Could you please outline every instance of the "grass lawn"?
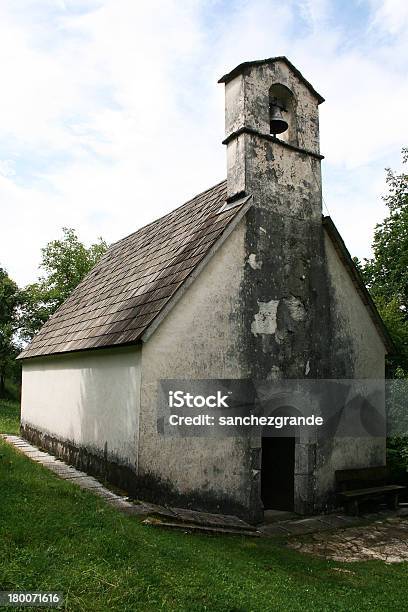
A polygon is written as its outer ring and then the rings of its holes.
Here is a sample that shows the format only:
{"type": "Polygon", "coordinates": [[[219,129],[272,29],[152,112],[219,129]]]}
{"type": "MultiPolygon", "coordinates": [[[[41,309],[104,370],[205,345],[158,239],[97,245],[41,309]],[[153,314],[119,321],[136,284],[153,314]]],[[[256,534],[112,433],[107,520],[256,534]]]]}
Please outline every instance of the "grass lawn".
{"type": "Polygon", "coordinates": [[[236,537],[218,537],[166,531],[142,524],[137,519],[124,516],[108,506],[100,499],[62,480],[17,452],[4,442],[0,442],[0,590],[56,590],[65,593],[65,609],[79,611],[132,611],[239,612],[284,610],[294,611],[399,611],[405,609],[408,596],[407,564],[387,565],[381,562],[367,562],[348,564],[329,562],[301,555],[271,540],[236,537]],[[350,571],[339,572],[339,567],[350,571]]]}
{"type": "Polygon", "coordinates": [[[0,399],[0,433],[19,434],[20,406],[18,402],[10,400],[4,400],[0,399]]]}

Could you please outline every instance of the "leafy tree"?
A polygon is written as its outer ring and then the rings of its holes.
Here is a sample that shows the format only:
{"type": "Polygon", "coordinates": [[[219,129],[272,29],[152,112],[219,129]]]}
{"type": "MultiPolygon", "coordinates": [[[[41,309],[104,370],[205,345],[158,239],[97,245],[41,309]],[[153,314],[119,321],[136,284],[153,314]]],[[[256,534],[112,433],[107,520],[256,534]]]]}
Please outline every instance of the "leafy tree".
{"type": "MultiPolygon", "coordinates": [[[[360,267],[365,281],[395,344],[397,351],[396,355],[392,356],[390,365],[394,371],[399,368],[408,373],[408,176],[406,172],[397,173],[387,168],[386,180],[388,187],[388,193],[384,198],[389,210],[389,214],[384,221],[376,226],[373,245],[373,258],[365,261],[360,267]]],[[[404,165],[408,162],[408,149],[404,148],[402,152],[404,165]]]]}
{"type": "Polygon", "coordinates": [[[47,320],[70,294],[89,271],[99,260],[107,248],[107,243],[101,238],[95,243],[87,247],[80,241],[74,229],[68,228],[63,228],[63,238],[49,242],[42,250],[42,260],[40,266],[45,272],[44,276],[40,277],[37,282],[27,286],[22,292],[23,300],[20,323],[20,333],[23,340],[30,340],[47,320]]]}
{"type": "Polygon", "coordinates": [[[15,373],[15,358],[19,350],[15,338],[15,334],[17,326],[18,309],[20,298],[20,293],[17,285],[8,275],[4,269],[0,267],[0,397],[5,397],[6,393],[6,378],[15,373]]]}

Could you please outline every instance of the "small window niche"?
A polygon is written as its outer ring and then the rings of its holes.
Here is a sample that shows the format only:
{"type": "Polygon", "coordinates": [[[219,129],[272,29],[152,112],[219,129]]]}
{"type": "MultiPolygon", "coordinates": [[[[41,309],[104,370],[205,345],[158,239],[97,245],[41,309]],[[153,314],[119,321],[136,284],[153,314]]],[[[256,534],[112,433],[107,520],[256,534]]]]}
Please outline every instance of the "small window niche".
{"type": "Polygon", "coordinates": [[[294,96],[290,89],[283,85],[278,83],[271,86],[269,90],[269,111],[270,133],[285,142],[297,146],[297,132],[295,108],[295,101],[294,96]]]}

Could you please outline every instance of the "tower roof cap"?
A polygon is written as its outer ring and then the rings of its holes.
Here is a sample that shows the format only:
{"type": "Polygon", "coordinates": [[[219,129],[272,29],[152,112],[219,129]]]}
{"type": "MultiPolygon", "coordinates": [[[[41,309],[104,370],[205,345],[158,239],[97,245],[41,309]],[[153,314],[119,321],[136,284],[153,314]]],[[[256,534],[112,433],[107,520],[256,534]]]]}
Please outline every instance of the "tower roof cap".
{"type": "Polygon", "coordinates": [[[286,56],[278,56],[260,60],[254,60],[241,63],[228,73],[224,75],[219,79],[218,83],[227,83],[237,76],[245,71],[245,70],[254,66],[258,66],[266,64],[271,64],[280,61],[285,63],[290,69],[309,90],[317,99],[319,104],[325,101],[323,97],[318,93],[310,83],[294,65],[290,61],[286,56]]]}

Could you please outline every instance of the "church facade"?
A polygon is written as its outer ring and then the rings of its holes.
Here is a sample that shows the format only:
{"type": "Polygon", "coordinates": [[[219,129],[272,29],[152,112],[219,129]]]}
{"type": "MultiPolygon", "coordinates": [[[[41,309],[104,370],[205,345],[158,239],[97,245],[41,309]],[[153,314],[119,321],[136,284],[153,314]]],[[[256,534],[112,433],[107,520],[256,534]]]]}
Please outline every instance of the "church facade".
{"type": "MultiPolygon", "coordinates": [[[[174,211],[111,246],[106,254],[20,355],[23,364],[22,433],[27,438],[89,472],[104,476],[141,499],[237,514],[253,521],[260,520],[265,507],[274,507],[274,500],[262,495],[275,470],[285,469],[286,508],[304,514],[325,510],[333,505],[334,470],[385,465],[385,437],[337,438],[315,441],[297,439],[282,443],[274,465],[266,462],[268,448],[261,434],[249,438],[232,436],[221,439],[163,436],[156,423],[160,380],[246,379],[268,381],[291,379],[384,379],[385,356],[391,345],[387,332],[341,238],[331,219],[322,215],[321,166],[318,111],[323,99],[285,56],[241,64],[219,80],[225,85],[227,179],[174,211]]],[[[282,498],[275,480],[277,500],[282,498]]]]}

